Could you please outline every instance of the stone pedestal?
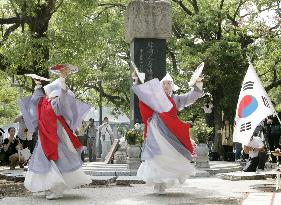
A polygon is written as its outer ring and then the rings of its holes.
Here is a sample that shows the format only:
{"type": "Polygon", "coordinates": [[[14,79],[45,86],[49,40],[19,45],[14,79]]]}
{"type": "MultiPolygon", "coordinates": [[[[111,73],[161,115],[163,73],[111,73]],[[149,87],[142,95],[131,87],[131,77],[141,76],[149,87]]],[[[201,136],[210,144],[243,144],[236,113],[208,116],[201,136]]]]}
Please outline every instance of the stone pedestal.
{"type": "Polygon", "coordinates": [[[126,164],[127,162],[127,155],[126,150],[120,150],[116,151],[114,155],[114,159],[113,163],[116,164],[126,164]]]}
{"type": "Polygon", "coordinates": [[[128,168],[131,170],[137,170],[139,167],[141,163],[141,157],[140,159],[141,151],[141,147],[137,145],[128,145],[127,152],[127,157],[128,155],[127,160],[128,168]]]}
{"type": "MultiPolygon", "coordinates": [[[[162,79],[166,73],[166,41],[172,34],[172,25],[171,4],[165,1],[157,1],[131,0],[127,8],[125,18],[125,39],[127,43],[130,43],[130,47],[131,59],[139,69],[139,71],[146,74],[145,82],[154,78],[162,79]]],[[[133,108],[130,109],[134,111],[134,123],[142,123],[138,107],[138,101],[137,96],[131,97],[133,108]]]]}
{"type": "Polygon", "coordinates": [[[116,164],[126,164],[127,162],[127,143],[125,139],[125,137],[122,137],[119,141],[119,145],[116,152],[114,154],[114,159],[113,163],[116,164]]]}
{"type": "Polygon", "coordinates": [[[208,144],[203,143],[199,143],[201,144],[198,144],[196,148],[196,152],[197,156],[195,161],[196,163],[196,165],[194,165],[198,168],[210,168],[209,161],[209,149],[207,145],[208,144]]]}
{"type": "Polygon", "coordinates": [[[171,3],[162,0],[160,1],[151,1],[135,0],[131,0],[128,5],[125,16],[125,39],[127,43],[131,43],[135,38],[150,39],[148,38],[159,39],[168,39],[172,34],[172,20],[171,3]]]}

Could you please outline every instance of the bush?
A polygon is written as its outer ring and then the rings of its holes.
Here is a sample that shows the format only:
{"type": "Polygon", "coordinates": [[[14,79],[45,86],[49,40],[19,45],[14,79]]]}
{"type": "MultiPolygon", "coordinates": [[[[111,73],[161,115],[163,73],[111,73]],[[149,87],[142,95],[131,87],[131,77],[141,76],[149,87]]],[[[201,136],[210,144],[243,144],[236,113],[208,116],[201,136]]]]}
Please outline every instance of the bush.
{"type": "Polygon", "coordinates": [[[128,144],[131,145],[142,144],[144,140],[143,139],[143,126],[138,124],[137,123],[134,127],[134,128],[128,130],[125,135],[125,139],[126,139],[128,144]]]}
{"type": "Polygon", "coordinates": [[[208,127],[203,121],[203,119],[198,119],[194,124],[191,130],[192,134],[193,137],[196,143],[207,143],[208,139],[212,132],[212,128],[208,127]]]}

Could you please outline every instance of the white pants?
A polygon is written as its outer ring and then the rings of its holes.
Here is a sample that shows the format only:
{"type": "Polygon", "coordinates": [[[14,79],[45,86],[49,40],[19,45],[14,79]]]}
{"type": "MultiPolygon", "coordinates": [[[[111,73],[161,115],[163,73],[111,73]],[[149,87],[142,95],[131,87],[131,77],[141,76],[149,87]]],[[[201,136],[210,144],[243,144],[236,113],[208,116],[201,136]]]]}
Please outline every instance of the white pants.
{"type": "Polygon", "coordinates": [[[111,141],[107,141],[105,140],[101,142],[102,146],[102,149],[101,160],[104,161],[106,156],[110,150],[111,146],[111,141]]]}

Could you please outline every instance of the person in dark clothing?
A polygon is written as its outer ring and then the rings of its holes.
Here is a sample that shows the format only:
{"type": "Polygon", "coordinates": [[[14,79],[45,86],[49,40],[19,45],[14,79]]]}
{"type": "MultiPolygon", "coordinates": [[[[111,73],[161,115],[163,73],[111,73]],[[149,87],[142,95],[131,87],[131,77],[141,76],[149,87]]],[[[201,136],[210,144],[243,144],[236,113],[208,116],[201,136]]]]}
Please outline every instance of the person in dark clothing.
{"type": "Polygon", "coordinates": [[[4,139],[3,141],[4,136],[4,132],[5,133],[3,129],[1,127],[0,130],[0,163],[3,164],[5,159],[5,155],[3,143],[4,139]]]}
{"type": "Polygon", "coordinates": [[[4,147],[3,147],[5,154],[5,162],[10,161],[10,169],[15,169],[15,167],[19,162],[19,164],[22,168],[24,161],[20,161],[19,155],[18,154],[18,150],[22,149],[22,146],[20,142],[19,138],[16,137],[15,134],[16,131],[14,127],[11,127],[8,129],[9,137],[4,140],[4,147]]]}
{"type": "MultiPolygon", "coordinates": [[[[270,151],[273,151],[278,148],[280,149],[281,147],[279,143],[280,138],[281,134],[281,126],[279,122],[277,117],[271,116],[267,118],[266,125],[266,139],[267,139],[270,151]]],[[[272,155],[271,154],[272,162],[275,163],[276,163],[276,157],[272,155]]]]}

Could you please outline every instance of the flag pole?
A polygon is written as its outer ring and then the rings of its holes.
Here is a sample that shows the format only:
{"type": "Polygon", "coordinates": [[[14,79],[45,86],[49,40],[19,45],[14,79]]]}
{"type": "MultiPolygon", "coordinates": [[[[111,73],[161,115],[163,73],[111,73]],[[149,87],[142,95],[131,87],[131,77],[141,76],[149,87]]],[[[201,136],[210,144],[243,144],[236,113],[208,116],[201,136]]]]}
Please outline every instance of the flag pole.
{"type": "Polygon", "coordinates": [[[274,115],[276,116],[281,126],[281,121],[279,117],[277,112],[275,111],[274,115]]]}

